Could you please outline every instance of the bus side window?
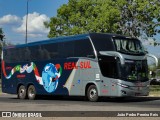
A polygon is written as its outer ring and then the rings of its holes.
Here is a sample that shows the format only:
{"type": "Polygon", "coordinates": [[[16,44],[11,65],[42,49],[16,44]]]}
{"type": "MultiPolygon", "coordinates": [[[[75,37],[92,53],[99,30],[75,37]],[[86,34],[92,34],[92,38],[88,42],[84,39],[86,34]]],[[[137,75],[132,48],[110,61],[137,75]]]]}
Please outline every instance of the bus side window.
{"type": "Polygon", "coordinates": [[[10,62],[9,57],[9,50],[4,50],[4,54],[3,52],[4,56],[4,58],[5,62],[9,63],[10,62]]]}
{"type": "Polygon", "coordinates": [[[74,55],[74,42],[73,41],[69,42],[71,41],[67,42],[65,42],[59,43],[58,52],[59,50],[59,58],[73,57],[74,55]]]}
{"type": "Polygon", "coordinates": [[[43,46],[45,45],[39,45],[38,49],[37,50],[38,55],[39,55],[37,59],[42,60],[46,60],[50,59],[50,54],[48,50],[45,48],[48,48],[43,46]]]}
{"type": "Polygon", "coordinates": [[[58,47],[59,43],[50,43],[52,44],[48,44],[42,45],[43,57],[44,60],[54,59],[58,58],[59,54],[58,51],[58,47]]]}
{"type": "Polygon", "coordinates": [[[32,46],[28,48],[30,49],[28,50],[32,51],[30,55],[30,59],[33,61],[39,60],[37,58],[39,57],[38,50],[38,46],[32,46]]]}
{"type": "Polygon", "coordinates": [[[24,60],[26,61],[30,61],[31,52],[30,51],[28,47],[24,48],[24,60]]]}
{"type": "Polygon", "coordinates": [[[75,41],[74,52],[74,56],[77,57],[90,57],[95,58],[94,52],[91,44],[89,40],[90,39],[87,39],[83,40],[79,40],[75,41]]]}
{"type": "Polygon", "coordinates": [[[16,49],[11,50],[11,54],[10,58],[12,62],[20,62],[20,58],[21,60],[20,56],[19,58],[20,52],[18,48],[14,48],[16,49]]]}

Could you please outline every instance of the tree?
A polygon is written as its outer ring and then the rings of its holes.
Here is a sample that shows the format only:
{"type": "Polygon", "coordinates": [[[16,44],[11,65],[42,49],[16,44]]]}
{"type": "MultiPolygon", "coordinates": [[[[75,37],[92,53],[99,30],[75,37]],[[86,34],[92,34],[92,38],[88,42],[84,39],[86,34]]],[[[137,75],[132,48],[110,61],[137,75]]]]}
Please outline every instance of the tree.
{"type": "Polygon", "coordinates": [[[44,23],[46,27],[50,28],[50,33],[49,31],[48,37],[51,38],[57,36],[69,35],[85,33],[92,32],[99,32],[104,33],[108,32],[111,33],[115,33],[127,35],[134,37],[138,37],[143,36],[148,37],[152,37],[155,35],[160,33],[160,29],[157,27],[160,26],[160,4],[159,0],[69,0],[68,4],[65,4],[60,7],[57,12],[57,16],[56,17],[52,17],[48,23],[46,22],[44,23]]]}
{"type": "Polygon", "coordinates": [[[118,9],[114,7],[112,0],[69,0],[68,4],[65,4],[59,8],[57,12],[58,12],[56,17],[53,17],[51,18],[49,23],[45,23],[46,27],[50,27],[50,31],[48,35],[49,38],[57,36],[65,35],[69,35],[78,34],[89,32],[115,32],[115,31],[117,27],[117,23],[120,18],[119,15],[120,14],[118,9]]]}
{"type": "Polygon", "coordinates": [[[0,30],[0,43],[1,41],[0,46],[0,54],[1,56],[2,46],[5,46],[6,44],[4,40],[3,42],[4,36],[5,36],[3,31],[1,27],[0,30]]]}
{"type": "Polygon", "coordinates": [[[0,30],[0,40],[3,41],[4,37],[5,36],[3,31],[1,27],[0,30]]]}
{"type": "MultiPolygon", "coordinates": [[[[160,33],[160,27],[159,29],[160,23],[160,4],[159,0],[117,0],[118,8],[119,8],[121,12],[120,17],[121,15],[121,19],[119,22],[119,28],[118,30],[120,34],[125,34],[125,33],[133,37],[141,37],[142,39],[146,39],[149,37],[153,37],[158,34],[160,33]]],[[[155,44],[157,44],[156,41],[155,44]]]]}
{"type": "MultiPolygon", "coordinates": [[[[155,69],[160,69],[160,62],[158,62],[158,67],[155,69]]],[[[160,61],[160,58],[158,58],[158,61],[160,61]]]]}

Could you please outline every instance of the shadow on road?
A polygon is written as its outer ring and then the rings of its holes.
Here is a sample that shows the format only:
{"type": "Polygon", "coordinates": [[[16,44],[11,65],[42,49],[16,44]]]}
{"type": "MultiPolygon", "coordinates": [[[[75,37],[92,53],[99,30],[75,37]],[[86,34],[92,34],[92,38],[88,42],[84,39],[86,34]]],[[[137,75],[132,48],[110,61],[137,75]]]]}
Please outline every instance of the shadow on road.
{"type": "Polygon", "coordinates": [[[160,97],[127,97],[123,98],[102,98],[101,97],[100,102],[111,102],[120,103],[124,103],[129,102],[127,103],[132,102],[142,102],[149,101],[160,100],[160,97]]]}
{"type": "MultiPolygon", "coordinates": [[[[127,103],[132,102],[142,102],[149,101],[160,100],[160,97],[130,97],[122,98],[118,98],[114,97],[116,98],[107,97],[103,97],[99,99],[98,102],[111,102],[120,103],[129,102],[127,103]]],[[[89,102],[85,97],[73,96],[75,97],[71,96],[73,97],[61,96],[38,96],[36,100],[52,100],[67,101],[78,101],[89,102]]]]}
{"type": "MultiPolygon", "coordinates": [[[[8,95],[4,96],[0,96],[0,101],[4,101],[8,102],[6,101],[15,102],[24,102],[24,101],[26,102],[33,101],[31,102],[36,101],[34,102],[42,101],[46,101],[46,100],[51,102],[52,101],[73,101],[77,102],[75,101],[89,102],[85,97],[71,96],[73,97],[61,96],[37,96],[36,100],[20,100],[15,96],[17,95],[12,96],[8,95]]],[[[121,103],[127,103],[136,102],[140,102],[160,100],[160,97],[132,97],[118,98],[114,97],[116,98],[107,97],[103,97],[101,98],[100,98],[98,102],[100,103],[102,102],[106,102],[121,103]]]]}

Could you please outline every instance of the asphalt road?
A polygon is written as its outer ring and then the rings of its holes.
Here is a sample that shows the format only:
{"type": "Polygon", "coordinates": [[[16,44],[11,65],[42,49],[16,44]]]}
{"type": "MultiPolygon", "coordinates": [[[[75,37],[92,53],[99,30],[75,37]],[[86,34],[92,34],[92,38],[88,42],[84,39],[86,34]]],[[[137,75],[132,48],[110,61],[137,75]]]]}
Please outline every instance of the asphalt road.
{"type": "Polygon", "coordinates": [[[138,97],[122,99],[112,98],[103,98],[98,102],[91,102],[87,101],[82,97],[73,97],[65,98],[67,97],[62,98],[46,96],[41,97],[37,97],[39,98],[35,100],[27,100],[29,99],[23,100],[17,99],[17,95],[1,94],[0,97],[0,111],[160,111],[160,97],[138,97]]]}
{"type": "MultiPolygon", "coordinates": [[[[100,114],[95,112],[91,115],[93,115],[93,117],[86,117],[82,116],[85,115],[86,111],[115,111],[126,111],[126,114],[128,111],[132,112],[132,111],[136,112],[149,111],[155,113],[154,111],[160,111],[160,101],[160,97],[142,97],[128,98],[123,100],[114,98],[103,98],[98,102],[91,102],[87,101],[82,97],[71,97],[67,98],[65,97],[63,98],[43,96],[44,97],[38,97],[38,99],[34,100],[23,100],[17,99],[17,95],[1,94],[0,97],[0,111],[21,111],[19,112],[28,111],[32,112],[37,111],[84,111],[80,113],[77,114],[80,114],[80,117],[73,117],[75,113],[68,115],[71,117],[66,117],[66,114],[60,114],[61,117],[48,117],[44,119],[47,120],[91,120],[89,119],[95,120],[99,119],[100,120],[106,120],[106,117],[100,117],[98,118],[94,116],[98,115],[100,114]]],[[[155,120],[159,119],[160,115],[160,112],[158,117],[107,117],[107,120],[114,120],[115,118],[118,120],[155,120]]],[[[31,120],[41,120],[45,118],[43,118],[28,118],[31,120]]],[[[13,120],[22,119],[20,118],[10,118],[13,120]]],[[[27,120],[29,119],[25,118],[23,118],[27,120]]],[[[3,120],[5,119],[4,117],[3,120]]]]}

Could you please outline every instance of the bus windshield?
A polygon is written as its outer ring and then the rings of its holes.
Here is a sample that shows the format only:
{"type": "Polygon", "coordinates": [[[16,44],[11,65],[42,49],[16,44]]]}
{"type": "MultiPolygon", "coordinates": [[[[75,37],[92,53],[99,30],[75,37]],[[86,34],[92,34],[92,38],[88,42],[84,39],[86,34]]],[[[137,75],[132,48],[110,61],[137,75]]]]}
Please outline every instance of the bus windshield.
{"type": "Polygon", "coordinates": [[[129,54],[144,54],[144,52],[145,54],[144,49],[140,41],[135,39],[130,39],[118,38],[114,38],[116,49],[118,52],[129,54]]]}
{"type": "Polygon", "coordinates": [[[121,67],[121,71],[123,71],[121,74],[122,79],[129,81],[147,81],[148,79],[148,72],[147,65],[147,61],[136,61],[126,60],[125,62],[125,66],[123,66],[121,67]]]}

